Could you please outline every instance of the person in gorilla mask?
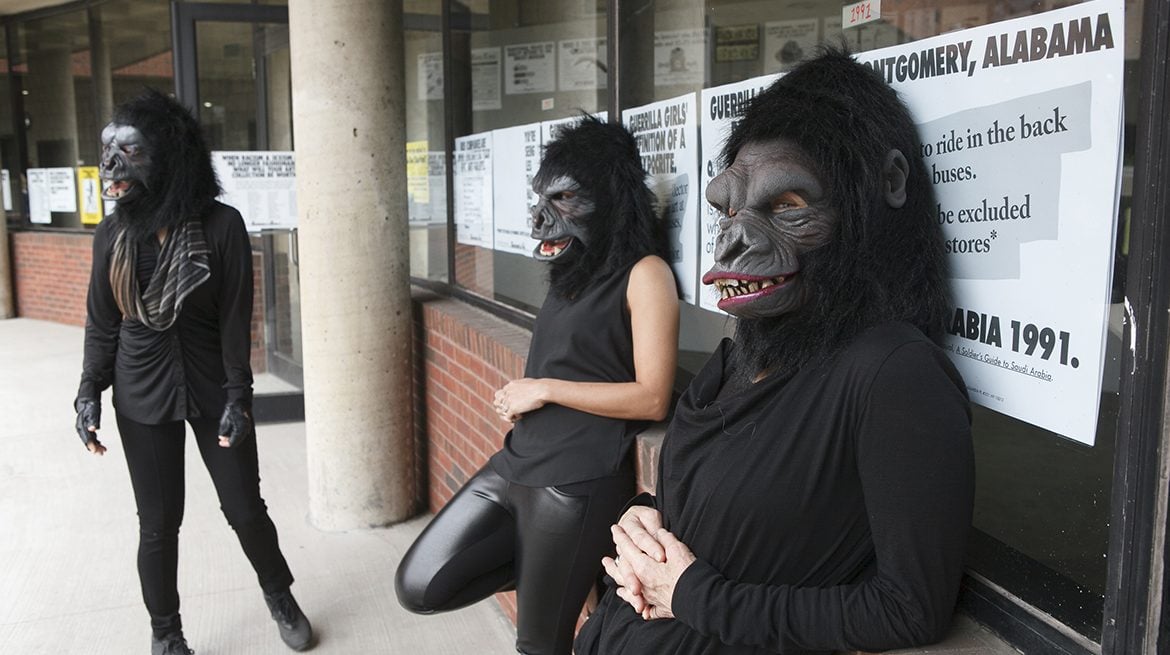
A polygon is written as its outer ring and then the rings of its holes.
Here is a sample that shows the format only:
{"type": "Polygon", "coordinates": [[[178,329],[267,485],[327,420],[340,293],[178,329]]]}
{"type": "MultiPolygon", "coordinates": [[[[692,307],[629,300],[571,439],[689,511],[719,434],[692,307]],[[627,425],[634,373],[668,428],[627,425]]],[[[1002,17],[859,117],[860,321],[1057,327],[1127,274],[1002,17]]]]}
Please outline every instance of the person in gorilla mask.
{"type": "Polygon", "coordinates": [[[430,613],[460,608],[507,589],[517,589],[517,651],[531,655],[569,655],[577,617],[600,571],[599,558],[611,549],[609,526],[635,489],[630,453],[634,435],[649,421],[665,418],[673,387],[678,333],[677,287],[664,257],[665,240],[633,137],[623,127],[584,117],[548,145],[532,187],[541,199],[532,212],[535,258],[549,265],[549,290],[535,323],[524,378],[509,382],[492,398],[499,417],[513,424],[502,449],[462,487],[412,545],[397,569],[396,588],[400,603],[413,612],[430,613]]]}
{"type": "Polygon", "coordinates": [[[128,465],[140,523],[137,568],[152,630],[152,655],[187,655],[191,653],[182,631],[177,585],[178,533],[184,510],[184,421],[191,426],[202,460],[213,481],[223,511],[257,575],[266,602],[283,641],[295,651],[311,647],[311,626],[290,592],[293,577],[278,544],[277,534],[259,490],[258,458],[253,419],[250,356],[253,289],[252,250],[240,212],[216,201],[220,189],[198,123],[182,105],[153,89],[119,107],[103,131],[100,173],[106,202],[117,202],[114,212],[95,229],[81,381],[75,401],[77,435],[93,454],[104,455],[107,447],[100,441],[101,393],[112,384],[116,423],[128,465]]]}

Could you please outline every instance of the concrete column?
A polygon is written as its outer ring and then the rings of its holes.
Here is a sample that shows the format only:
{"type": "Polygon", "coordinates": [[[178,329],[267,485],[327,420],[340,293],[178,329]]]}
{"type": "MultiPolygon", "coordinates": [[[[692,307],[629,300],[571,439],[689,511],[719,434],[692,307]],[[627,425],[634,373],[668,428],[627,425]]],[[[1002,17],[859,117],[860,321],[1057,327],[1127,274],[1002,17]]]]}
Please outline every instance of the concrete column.
{"type": "Polygon", "coordinates": [[[89,35],[91,58],[91,73],[95,91],[97,126],[99,132],[111,119],[114,105],[113,96],[111,62],[108,47],[104,38],[101,15],[102,11],[102,6],[91,6],[87,8],[89,21],[89,35]]]}
{"type": "Polygon", "coordinates": [[[387,525],[407,518],[414,512],[414,445],[412,411],[412,333],[405,169],[402,0],[290,0],[289,16],[297,179],[305,399],[310,519],[320,529],[339,530],[387,525]]]}
{"type": "Polygon", "coordinates": [[[78,148],[77,110],[71,53],[68,48],[47,46],[29,53],[29,73],[26,78],[26,87],[29,92],[25,99],[25,108],[30,117],[29,139],[30,155],[36,166],[78,166],[78,148]]]}

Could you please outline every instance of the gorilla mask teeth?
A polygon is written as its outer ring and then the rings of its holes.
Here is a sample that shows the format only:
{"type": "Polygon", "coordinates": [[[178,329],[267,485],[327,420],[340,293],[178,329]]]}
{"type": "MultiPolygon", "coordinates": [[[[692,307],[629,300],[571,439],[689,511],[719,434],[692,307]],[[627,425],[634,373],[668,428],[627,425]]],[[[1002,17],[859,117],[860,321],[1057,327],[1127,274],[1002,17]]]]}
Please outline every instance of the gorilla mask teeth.
{"type": "Polygon", "coordinates": [[[720,278],[715,280],[714,284],[720,293],[721,299],[728,299],[757,293],[782,284],[787,280],[787,276],[779,276],[771,278],[750,280],[743,280],[735,278],[720,278]]]}
{"type": "Polygon", "coordinates": [[[103,190],[103,195],[112,199],[118,199],[124,196],[133,186],[133,182],[126,180],[112,180],[107,183],[103,190]]]}
{"type": "Polygon", "coordinates": [[[539,249],[542,256],[548,258],[554,258],[560,255],[568,246],[572,240],[572,236],[561,240],[551,241],[547,240],[540,243],[539,249]]]}

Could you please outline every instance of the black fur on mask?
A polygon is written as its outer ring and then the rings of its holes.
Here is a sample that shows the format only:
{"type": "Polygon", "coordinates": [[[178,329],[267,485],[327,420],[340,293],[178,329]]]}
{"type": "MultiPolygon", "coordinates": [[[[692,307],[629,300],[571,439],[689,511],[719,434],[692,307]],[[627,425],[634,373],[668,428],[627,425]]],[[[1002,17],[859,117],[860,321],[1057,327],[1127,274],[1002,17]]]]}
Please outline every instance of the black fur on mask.
{"type": "Polygon", "coordinates": [[[188,110],[174,99],[154,89],[147,89],[143,94],[121,105],[115,110],[111,123],[134,126],[144,137],[151,157],[151,166],[147,176],[144,193],[128,202],[118,201],[113,217],[132,239],[140,239],[179,224],[188,219],[201,218],[211,209],[220,190],[200,125],[188,110]]]}
{"type": "Polygon", "coordinates": [[[595,282],[632,265],[646,255],[666,255],[665,227],[655,214],[653,194],[645,184],[646,174],[633,136],[622,125],[603,122],[589,115],[582,115],[579,121],[566,128],[545,148],[537,180],[551,180],[564,174],[577,181],[595,203],[595,212],[584,220],[588,236],[588,245],[549,263],[550,291],[561,297],[574,298],[595,282]]]}
{"type": "Polygon", "coordinates": [[[790,372],[814,358],[832,354],[866,328],[888,321],[908,321],[937,343],[941,340],[950,303],[941,233],[933,215],[935,198],[921,155],[920,139],[909,111],[878,74],[839,49],[825,49],[819,56],[797,67],[751,101],[741,120],[734,126],[720,157],[728,165],[746,143],[782,138],[798,145],[810,159],[839,213],[836,237],[802,259],[802,275],[811,292],[802,308],[793,313],[765,319],[738,320],[736,372],[749,380],[762,371],[790,372]],[[910,166],[906,184],[907,200],[900,209],[890,208],[883,194],[883,171],[888,152],[896,148],[902,152],[910,166]]]}

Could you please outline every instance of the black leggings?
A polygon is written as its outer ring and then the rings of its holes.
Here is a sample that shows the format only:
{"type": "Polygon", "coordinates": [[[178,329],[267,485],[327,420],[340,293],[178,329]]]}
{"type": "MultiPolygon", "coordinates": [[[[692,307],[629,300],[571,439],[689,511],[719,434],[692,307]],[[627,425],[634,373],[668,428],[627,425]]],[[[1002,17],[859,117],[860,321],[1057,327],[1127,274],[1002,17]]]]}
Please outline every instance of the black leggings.
{"type": "Polygon", "coordinates": [[[590,589],[600,571],[600,557],[613,551],[609,527],[634,490],[632,473],[559,487],[527,487],[504,480],[488,465],[479,471],[434,518],[406,553],[398,568],[395,581],[399,602],[407,609],[421,614],[457,609],[513,587],[517,590],[517,651],[533,655],[568,655],[577,618],[590,589]]]}
{"type": "MultiPolygon", "coordinates": [[[[157,638],[181,628],[177,587],[178,535],[184,512],[184,457],[185,427],[182,421],[156,425],[141,424],[117,413],[116,418],[128,466],[139,518],[140,534],[137,563],[144,601],[151,618],[152,630],[157,638]]],[[[218,420],[198,418],[189,420],[202,458],[215,486],[222,511],[236,534],[258,577],[261,588],[266,594],[287,589],[294,580],[278,545],[277,534],[259,490],[258,462],[256,440],[249,439],[231,449],[218,447],[218,420]]]]}

